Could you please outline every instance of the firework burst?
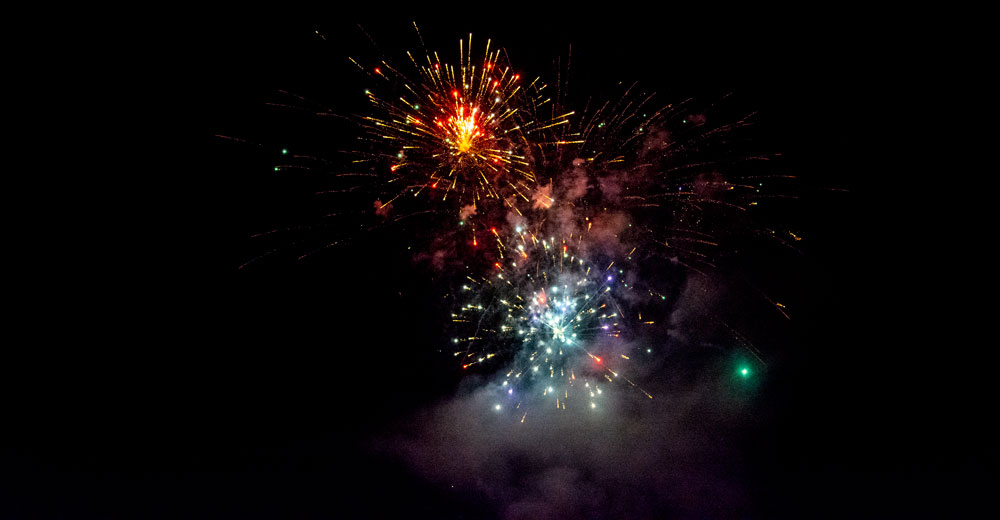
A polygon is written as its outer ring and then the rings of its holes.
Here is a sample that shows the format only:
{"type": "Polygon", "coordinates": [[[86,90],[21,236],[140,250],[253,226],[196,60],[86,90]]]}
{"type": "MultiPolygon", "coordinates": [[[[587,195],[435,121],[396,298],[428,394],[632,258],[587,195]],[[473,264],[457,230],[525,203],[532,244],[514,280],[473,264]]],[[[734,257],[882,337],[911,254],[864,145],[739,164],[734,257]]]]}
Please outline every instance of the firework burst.
{"type": "Polygon", "coordinates": [[[641,324],[625,315],[622,302],[635,297],[630,294],[636,288],[623,264],[612,261],[600,267],[589,259],[585,234],[562,237],[544,236],[540,231],[517,227],[505,241],[497,233],[496,240],[504,259],[494,264],[494,274],[480,278],[469,277],[459,290],[459,300],[464,302],[451,317],[459,333],[452,339],[455,355],[465,370],[494,371],[500,376],[498,410],[511,409],[524,422],[530,408],[566,410],[567,406],[596,408],[604,390],[621,378],[647,397],[653,398],[621,373],[634,356],[634,347],[623,338],[627,330],[641,324]]]}
{"type": "Polygon", "coordinates": [[[571,142],[551,138],[554,128],[567,124],[573,112],[540,116],[544,107],[552,102],[545,94],[546,85],[538,78],[527,82],[515,71],[503,49],[492,48],[489,39],[481,56],[474,59],[471,33],[468,39],[459,41],[459,61],[457,65],[442,61],[437,52],[427,53],[421,61],[408,52],[408,73],[384,60],[373,66],[363,66],[355,59],[350,60],[375,80],[375,85],[365,91],[376,114],[362,117],[367,139],[376,143],[378,150],[370,158],[388,173],[386,185],[393,187],[382,206],[386,206],[405,194],[457,201],[465,217],[475,214],[476,208],[486,205],[499,205],[520,214],[522,205],[531,203],[537,189],[536,160],[532,157],[537,148],[565,145],[571,142]]]}

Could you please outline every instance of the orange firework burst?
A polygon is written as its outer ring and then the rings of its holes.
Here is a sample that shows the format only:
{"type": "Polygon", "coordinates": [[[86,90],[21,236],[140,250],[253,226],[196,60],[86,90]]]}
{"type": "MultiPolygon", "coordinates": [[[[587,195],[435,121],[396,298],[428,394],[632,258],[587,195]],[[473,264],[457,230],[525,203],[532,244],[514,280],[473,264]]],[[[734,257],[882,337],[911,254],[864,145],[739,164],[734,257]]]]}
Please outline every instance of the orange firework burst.
{"type": "Polygon", "coordinates": [[[460,205],[474,207],[491,201],[520,213],[518,206],[537,197],[536,161],[532,156],[536,148],[569,143],[549,138],[547,130],[568,123],[572,112],[540,118],[538,109],[551,101],[542,93],[546,86],[537,78],[524,86],[502,49],[492,49],[489,40],[481,60],[474,60],[471,54],[472,35],[466,40],[459,40],[459,65],[442,62],[436,52],[426,54],[426,63],[420,63],[408,52],[409,60],[417,72],[416,80],[411,80],[404,72],[384,61],[368,69],[352,59],[355,64],[381,82],[376,87],[392,94],[379,96],[372,90],[365,91],[378,114],[362,118],[370,139],[381,146],[390,145],[392,151],[381,155],[390,158],[388,185],[397,186],[389,203],[405,193],[438,195],[444,200],[457,200],[460,205]]]}

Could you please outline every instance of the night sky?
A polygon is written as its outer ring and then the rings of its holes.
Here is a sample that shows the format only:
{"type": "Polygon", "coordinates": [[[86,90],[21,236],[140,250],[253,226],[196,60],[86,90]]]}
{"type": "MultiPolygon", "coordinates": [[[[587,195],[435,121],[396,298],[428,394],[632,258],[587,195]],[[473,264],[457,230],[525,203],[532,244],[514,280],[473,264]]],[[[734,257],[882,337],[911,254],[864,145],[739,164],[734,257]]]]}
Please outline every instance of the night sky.
{"type": "MultiPolygon", "coordinates": [[[[130,193],[148,193],[148,206],[113,230],[108,250],[47,291],[26,301],[46,310],[25,321],[37,332],[4,363],[5,442],[0,450],[0,516],[7,518],[762,518],[965,516],[995,483],[996,450],[967,398],[986,390],[953,375],[969,357],[948,352],[960,336],[938,332],[949,314],[941,301],[918,302],[906,270],[910,240],[927,230],[906,227],[899,204],[884,197],[898,177],[873,148],[884,115],[874,109],[887,93],[875,80],[882,62],[864,49],[875,27],[845,15],[687,12],[566,14],[518,10],[510,14],[374,16],[343,13],[214,16],[187,35],[181,28],[158,31],[163,47],[177,47],[170,87],[198,117],[179,127],[164,163],[184,163],[179,171],[130,184],[130,193]],[[708,103],[732,93],[731,115],[756,112],[752,149],[781,154],[771,171],[798,176],[788,199],[758,212],[761,221],[804,237],[795,255],[737,236],[713,279],[676,284],[667,313],[672,325],[645,339],[655,345],[684,344],[637,371],[654,401],[618,396],[620,406],[600,422],[542,416],[528,428],[514,428],[485,413],[482,389],[491,372],[463,374],[446,354],[449,278],[419,255],[436,247],[433,227],[395,227],[351,234],[349,243],[297,259],[359,221],[321,217],[336,210],[316,194],[325,172],[275,172],[282,150],[331,158],[358,131],[349,123],[314,112],[365,113],[364,81],[346,59],[372,49],[358,22],[387,56],[401,62],[416,46],[410,21],[416,20],[429,47],[454,62],[458,38],[493,39],[525,74],[548,79],[572,46],[571,100],[613,95],[618,82],[638,81],[666,104],[693,97],[708,103]],[[761,350],[769,365],[745,380],[734,375],[747,356],[704,323],[707,315],[725,316],[761,350]],[[787,321],[764,301],[734,288],[741,279],[791,304],[787,321]],[[301,96],[313,111],[268,106],[290,100],[281,90],[301,96]],[[303,225],[262,243],[251,234],[303,225]]],[[[152,156],[135,165],[138,172],[161,158],[152,156]]]]}

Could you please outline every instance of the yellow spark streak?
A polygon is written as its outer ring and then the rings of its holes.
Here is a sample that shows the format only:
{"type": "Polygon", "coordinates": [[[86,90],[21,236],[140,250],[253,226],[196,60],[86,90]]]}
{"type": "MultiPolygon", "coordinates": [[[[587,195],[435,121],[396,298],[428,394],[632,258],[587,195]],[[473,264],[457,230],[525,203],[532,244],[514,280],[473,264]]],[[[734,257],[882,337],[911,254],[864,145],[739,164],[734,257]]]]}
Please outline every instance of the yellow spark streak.
{"type": "Polygon", "coordinates": [[[397,196],[392,198],[392,199],[387,202],[383,204],[379,207],[380,210],[384,208],[390,204],[397,199],[397,198],[402,195],[397,195],[397,196]]]}
{"type": "Polygon", "coordinates": [[[568,124],[570,122],[567,120],[562,120],[564,121],[560,121],[552,123],[548,125],[533,129],[532,132],[542,130],[556,126],[564,124],[568,124]]]}

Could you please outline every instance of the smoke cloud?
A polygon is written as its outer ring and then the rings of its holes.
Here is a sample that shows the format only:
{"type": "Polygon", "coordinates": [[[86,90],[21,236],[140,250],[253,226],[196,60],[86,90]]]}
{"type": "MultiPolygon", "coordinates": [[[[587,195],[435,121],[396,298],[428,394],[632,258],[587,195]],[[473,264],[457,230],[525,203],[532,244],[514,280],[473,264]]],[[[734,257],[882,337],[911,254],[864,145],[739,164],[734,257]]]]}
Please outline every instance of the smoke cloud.
{"type": "MultiPolygon", "coordinates": [[[[376,443],[376,449],[399,457],[424,478],[464,497],[486,502],[504,519],[621,518],[737,518],[751,509],[749,490],[740,479],[739,430],[746,419],[742,404],[720,389],[720,378],[703,368],[662,362],[638,366],[628,374],[655,397],[651,399],[622,380],[607,385],[599,406],[591,408],[584,397],[568,398],[566,409],[556,409],[551,399],[526,399],[522,409],[510,410],[506,401],[497,411],[498,395],[505,391],[498,379],[487,383],[473,376],[453,396],[408,419],[376,443]]],[[[657,348],[690,348],[701,333],[689,325],[705,312],[713,296],[701,282],[689,283],[671,316],[669,345],[653,345],[657,348]]],[[[541,382],[520,391],[541,395],[541,382]]],[[[635,351],[635,344],[621,344],[621,352],[635,351]]]]}

